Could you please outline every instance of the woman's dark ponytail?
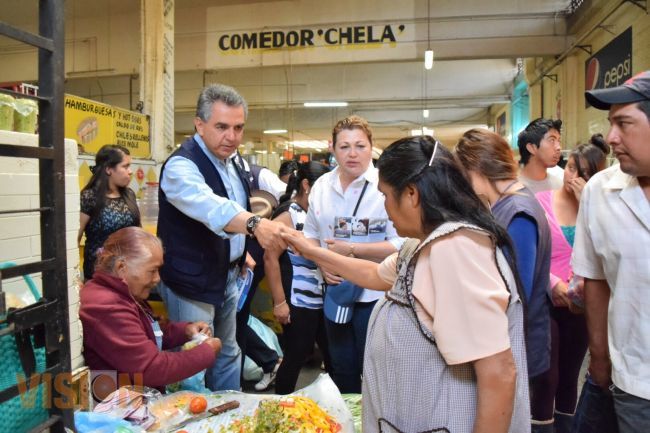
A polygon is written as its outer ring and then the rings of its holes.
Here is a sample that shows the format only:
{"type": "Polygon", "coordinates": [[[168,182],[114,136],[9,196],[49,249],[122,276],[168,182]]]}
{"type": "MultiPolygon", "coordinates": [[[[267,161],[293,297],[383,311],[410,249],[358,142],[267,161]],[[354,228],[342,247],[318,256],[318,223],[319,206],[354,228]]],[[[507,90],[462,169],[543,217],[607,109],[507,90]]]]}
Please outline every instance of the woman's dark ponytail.
{"type": "Polygon", "coordinates": [[[610,154],[610,148],[602,134],[598,133],[592,135],[589,141],[589,143],[599,148],[606,155],[610,154]]]}
{"type": "Polygon", "coordinates": [[[287,187],[284,194],[279,198],[279,205],[291,199],[295,191],[297,194],[298,190],[300,181],[299,182],[298,170],[294,170],[291,174],[287,182],[287,187]]]}
{"type": "Polygon", "coordinates": [[[307,179],[310,186],[312,186],[317,179],[322,175],[329,172],[329,168],[319,162],[312,161],[298,164],[297,169],[291,174],[287,184],[287,188],[285,194],[280,197],[279,204],[291,199],[294,193],[299,194],[302,192],[300,190],[303,179],[307,179]]]}

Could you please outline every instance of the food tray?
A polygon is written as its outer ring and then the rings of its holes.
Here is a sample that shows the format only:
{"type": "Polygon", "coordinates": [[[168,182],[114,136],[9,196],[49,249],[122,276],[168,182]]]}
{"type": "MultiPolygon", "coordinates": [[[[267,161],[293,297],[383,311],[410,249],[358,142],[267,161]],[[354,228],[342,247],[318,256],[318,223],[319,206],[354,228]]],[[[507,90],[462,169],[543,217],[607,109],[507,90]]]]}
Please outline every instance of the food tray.
{"type": "MultiPolygon", "coordinates": [[[[227,427],[233,420],[249,415],[253,415],[261,400],[272,398],[278,398],[282,396],[263,394],[247,394],[239,392],[226,392],[207,395],[209,409],[210,408],[236,399],[240,404],[239,408],[225,413],[188,424],[179,429],[192,433],[219,433],[222,427],[227,427]]],[[[318,379],[308,386],[294,393],[293,395],[302,395],[312,399],[341,425],[341,433],[355,433],[352,415],[335,384],[327,374],[321,374],[318,379]]],[[[156,432],[174,432],[178,430],[165,426],[156,432]]],[[[175,396],[171,395],[166,398],[175,396]]]]}

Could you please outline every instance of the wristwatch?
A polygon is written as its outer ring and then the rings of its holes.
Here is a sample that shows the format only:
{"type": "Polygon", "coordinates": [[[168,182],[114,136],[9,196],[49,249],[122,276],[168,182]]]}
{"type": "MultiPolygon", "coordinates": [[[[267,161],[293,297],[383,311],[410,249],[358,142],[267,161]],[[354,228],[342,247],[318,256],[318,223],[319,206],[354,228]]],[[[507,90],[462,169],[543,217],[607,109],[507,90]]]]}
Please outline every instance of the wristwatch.
{"type": "Polygon", "coordinates": [[[254,235],[254,233],[257,227],[261,220],[261,217],[254,215],[247,220],[246,224],[246,228],[247,232],[251,235],[254,235]]]}

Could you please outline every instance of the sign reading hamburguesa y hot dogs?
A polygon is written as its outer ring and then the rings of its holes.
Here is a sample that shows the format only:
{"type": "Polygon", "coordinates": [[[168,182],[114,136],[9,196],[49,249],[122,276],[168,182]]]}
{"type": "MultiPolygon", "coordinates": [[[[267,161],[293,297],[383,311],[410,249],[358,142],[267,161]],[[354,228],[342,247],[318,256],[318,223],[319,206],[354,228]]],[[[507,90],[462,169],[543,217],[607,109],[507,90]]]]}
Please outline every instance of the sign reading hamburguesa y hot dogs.
{"type": "Polygon", "coordinates": [[[103,103],[71,95],[66,94],[64,106],[64,125],[65,137],[76,140],[83,148],[85,152],[96,153],[100,147],[106,144],[117,144],[127,147],[134,158],[147,158],[151,157],[150,134],[150,124],[148,116],[140,113],[122,109],[103,103]]]}

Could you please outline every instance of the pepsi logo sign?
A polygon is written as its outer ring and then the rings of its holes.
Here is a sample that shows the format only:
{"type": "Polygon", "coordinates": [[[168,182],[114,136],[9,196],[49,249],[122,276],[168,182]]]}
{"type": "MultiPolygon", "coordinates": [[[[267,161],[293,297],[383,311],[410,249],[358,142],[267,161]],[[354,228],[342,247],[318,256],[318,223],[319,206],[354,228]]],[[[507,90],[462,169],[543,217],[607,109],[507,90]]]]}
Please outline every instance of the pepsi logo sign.
{"type": "Polygon", "coordinates": [[[592,58],[588,63],[586,71],[585,86],[586,90],[593,90],[596,86],[598,82],[600,65],[597,58],[592,58]]]}

